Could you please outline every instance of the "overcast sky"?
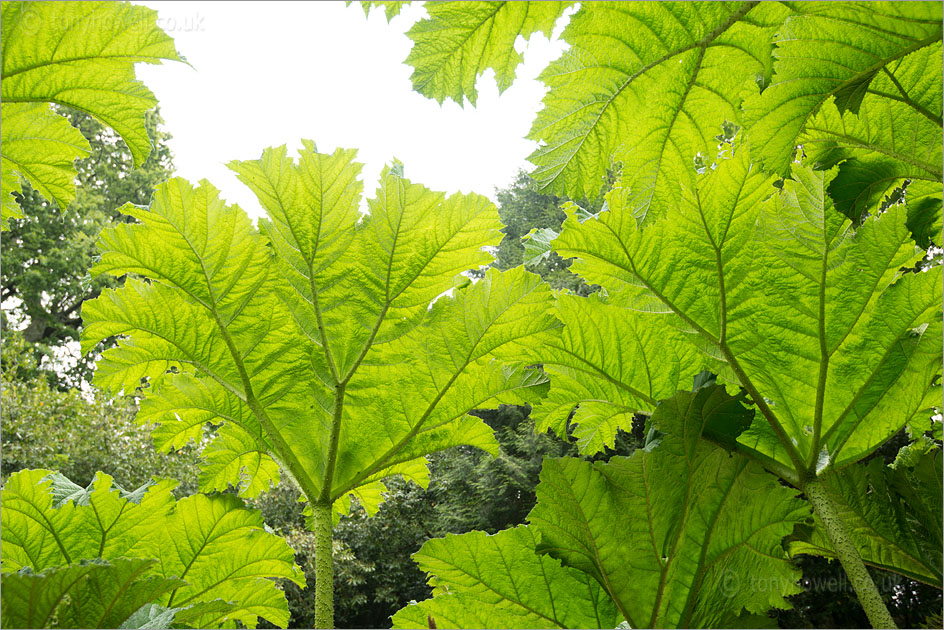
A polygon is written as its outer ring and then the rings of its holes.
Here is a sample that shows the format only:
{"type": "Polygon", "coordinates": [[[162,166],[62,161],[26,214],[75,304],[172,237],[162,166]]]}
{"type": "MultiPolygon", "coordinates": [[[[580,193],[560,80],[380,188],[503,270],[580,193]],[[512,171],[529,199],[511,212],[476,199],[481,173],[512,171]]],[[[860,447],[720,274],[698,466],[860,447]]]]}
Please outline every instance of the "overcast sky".
{"type": "Polygon", "coordinates": [[[443,106],[412,91],[409,67],[403,64],[411,46],[404,32],[426,12],[420,7],[408,7],[388,25],[382,11],[375,8],[367,19],[358,3],[346,8],[343,2],[143,2],[159,12],[159,23],[175,40],[178,50],[190,64],[138,65],[138,75],[157,96],[169,132],[178,174],[194,182],[205,177],[223,191],[224,198],[257,216],[262,212],[253,194],[223,165],[231,159],[257,159],[265,147],[286,144],[293,153],[303,138],[315,140],[321,153],[340,147],[357,148],[364,167],[365,190],[371,195],[381,167],[395,156],[404,163],[407,177],[437,190],[475,192],[494,198],[494,188],[507,186],[536,145],[525,138],[545,90],[534,78],[565,46],[535,35],[524,50],[525,59],[514,85],[499,97],[491,71],[479,80],[478,106],[462,108],[448,100],[443,106]]]}

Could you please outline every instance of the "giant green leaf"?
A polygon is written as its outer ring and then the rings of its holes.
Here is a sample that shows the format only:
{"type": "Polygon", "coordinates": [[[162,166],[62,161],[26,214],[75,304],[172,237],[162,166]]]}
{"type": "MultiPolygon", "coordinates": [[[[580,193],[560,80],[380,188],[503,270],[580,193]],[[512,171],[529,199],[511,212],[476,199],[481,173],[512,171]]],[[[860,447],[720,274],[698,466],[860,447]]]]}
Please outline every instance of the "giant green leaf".
{"type": "Polygon", "coordinates": [[[581,223],[572,215],[553,246],[564,255],[580,257],[575,266],[590,281],[601,284],[609,293],[605,305],[594,305],[582,299],[563,297],[558,300],[559,317],[568,324],[561,338],[536,351],[548,371],[555,375],[548,400],[537,409],[544,426],[560,428],[575,404],[615,420],[587,428],[580,425],[585,412],[577,411],[577,435],[600,430],[603,443],[611,443],[620,424],[626,429],[634,411],[651,411],[658,400],[670,396],[701,369],[726,370],[719,351],[710,347],[728,334],[728,292],[749,300],[741,284],[750,263],[744,254],[752,248],[750,240],[760,202],[773,191],[770,178],[751,167],[744,154],[722,163],[717,171],[702,176],[698,186],[664,219],[640,230],[626,199],[630,194],[620,185],[608,195],[609,210],[581,223]]]}
{"type": "Polygon", "coordinates": [[[519,269],[507,272],[490,271],[482,281],[458,291],[454,299],[443,298],[432,308],[426,322],[398,340],[382,346],[365,358],[361,379],[352,380],[349,391],[353,411],[350,421],[342,424],[342,432],[350,431],[346,446],[340,450],[336,494],[344,491],[384,467],[408,461],[430,452],[463,443],[463,437],[481,436],[468,443],[496,451],[491,433],[475,429],[481,422],[465,415],[469,410],[487,405],[492,399],[506,403],[523,403],[534,399],[531,389],[547,380],[542,374],[521,364],[525,343],[539,343],[551,335],[558,325],[550,310],[550,291],[538,276],[519,269]],[[389,365],[412,365],[411,371],[393,372],[389,365]]]}
{"type": "Polygon", "coordinates": [[[541,185],[574,198],[597,195],[607,170],[615,160],[622,163],[623,184],[633,191],[628,203],[640,219],[677,195],[679,184],[690,182],[695,174],[694,158],[698,153],[713,159],[722,122],[740,122],[740,99],[770,75],[771,37],[789,11],[776,3],[602,2],[584,4],[561,36],[572,48],[546,68],[540,78],[550,89],[528,137],[542,144],[529,159],[537,167],[533,175],[541,185]]]}
{"type": "Polygon", "coordinates": [[[164,578],[153,575],[145,577],[157,563],[157,559],[117,559],[109,563],[96,560],[52,568],[38,574],[27,567],[17,572],[2,574],[3,627],[16,628],[35,628],[52,627],[73,628],[117,628],[143,606],[185,583],[177,578],[164,578]]]}
{"type": "Polygon", "coordinates": [[[414,558],[430,575],[434,598],[405,608],[394,616],[395,627],[418,627],[431,619],[440,627],[576,627],[613,628],[623,618],[632,627],[719,627],[737,623],[759,623],[770,607],[787,607],[785,596],[797,592],[798,571],[790,564],[780,540],[809,515],[806,505],[759,466],[701,438],[750,421],[751,412],[720,386],[708,383],[692,393],[682,392],[660,403],[651,419],[653,429],[664,433],[658,445],[627,458],[615,457],[607,463],[591,463],[575,458],[545,459],[537,492],[538,502],[529,516],[530,525],[487,536],[481,531],[427,542],[414,558]]]}
{"type": "Polygon", "coordinates": [[[701,438],[710,426],[731,422],[733,416],[750,413],[718,385],[708,385],[692,393],[682,392],[660,404],[651,418],[652,426],[666,435],[651,452],[638,451],[630,458],[613,458],[606,464],[593,464],[575,459],[552,459],[546,461],[537,491],[538,502],[528,519],[542,537],[538,549],[562,560],[565,565],[587,572],[602,584],[632,627],[719,627],[733,624],[741,613],[764,614],[771,607],[788,607],[785,596],[797,592],[798,571],[788,562],[780,540],[808,515],[808,508],[787,488],[746,457],[733,455],[701,438]]]}
{"type": "Polygon", "coordinates": [[[20,190],[19,175],[27,179],[42,195],[64,207],[74,198],[74,159],[88,154],[89,146],[81,134],[48,107],[48,103],[66,105],[87,112],[115,130],[128,144],[136,165],[144,162],[152,147],[145,128],[145,112],[156,105],[156,100],[146,87],[135,79],[135,62],[159,63],[163,60],[180,60],[171,38],[158,27],[154,9],[118,2],[4,2],[2,9],[2,61],[0,91],[4,154],[2,162],[2,223],[18,215],[11,194],[20,190]]]}
{"type": "MultiPolygon", "coordinates": [[[[940,587],[942,558],[941,449],[935,448],[916,457],[913,461],[895,468],[885,466],[880,458],[857,464],[826,476],[822,479],[865,563],[940,587]]],[[[791,553],[808,553],[835,557],[835,553],[817,518],[817,527],[807,530],[789,545],[791,553]]]]}
{"type": "MultiPolygon", "coordinates": [[[[762,93],[744,102],[745,115],[756,157],[764,162],[766,168],[787,174],[793,150],[808,120],[833,96],[840,111],[857,112],[867,94],[877,92],[888,95],[886,78],[899,70],[897,64],[911,53],[930,47],[935,51],[938,62],[929,64],[938,77],[936,83],[931,75],[920,91],[924,92],[906,100],[927,102],[940,99],[940,43],[942,36],[942,11],[940,3],[930,2],[829,2],[800,4],[806,14],[789,17],[777,31],[773,82],[762,93]]],[[[906,70],[903,79],[912,91],[917,87],[906,70]]],[[[902,100],[899,86],[892,89],[891,98],[902,100]]],[[[940,105],[936,105],[936,119],[940,138],[940,105]]]]}
{"type": "Polygon", "coordinates": [[[29,470],[12,475],[2,491],[2,536],[3,572],[20,571],[10,578],[10,591],[4,576],[4,597],[14,598],[5,605],[15,606],[15,598],[30,597],[49,602],[47,614],[56,613],[63,627],[114,627],[149,601],[167,608],[188,609],[195,628],[238,622],[254,628],[260,616],[284,628],[289,620],[286,599],[271,578],[285,578],[304,586],[304,575],[294,563],[294,554],[282,539],[265,531],[260,513],[246,509],[234,495],[195,495],[176,502],[171,492],[175,482],[160,480],[129,493],[113,487],[111,477],[100,472],[88,488],[79,487],[60,475],[41,470],[29,470]],[[65,593],[71,595],[65,609],[57,608],[65,593]]]}
{"type": "Polygon", "coordinates": [[[492,260],[482,248],[499,240],[497,213],[490,201],[475,195],[445,196],[408,181],[399,168],[385,170],[366,217],[360,216],[360,169],[351,150],[322,155],[307,141],[294,161],[284,147],[266,150],[260,159],[230,164],[270,213],[257,232],[241,209],[226,206],[208,182],[194,188],[179,178],[159,187],[149,210],[126,208],[141,224],[115,226],[101,235],[102,261],[95,270],[144,275],[151,283],[132,280],[84,306],[85,345],[114,334],[126,337],[98,363],[97,383],[128,393],[147,379],[141,419],[159,423],[155,436],[164,449],[202,438],[206,424],[221,425],[207,449],[201,484],[206,489],[221,489],[230,484],[253,496],[279,478],[278,465],[288,470],[311,501],[331,501],[343,513],[354,495],[371,511],[382,498],[382,477],[396,474],[423,479],[426,454],[464,443],[496,451],[490,429],[466,412],[491,402],[520,402],[533,399],[532,390],[543,387],[547,377],[526,365],[524,348],[557,331],[550,292],[538,277],[520,270],[489,273],[473,286],[457,288],[459,273],[492,260]]]}
{"type": "Polygon", "coordinates": [[[0,135],[3,151],[0,161],[2,213],[0,220],[5,230],[10,219],[22,218],[22,213],[12,194],[21,192],[20,174],[27,179],[43,196],[65,207],[74,198],[75,178],[74,160],[89,155],[90,146],[79,130],[71,126],[66,118],[53,112],[47,103],[3,103],[1,112],[3,123],[0,135]]]}
{"type": "Polygon", "coordinates": [[[407,33],[415,43],[405,63],[415,68],[411,80],[416,91],[441,103],[448,97],[462,106],[465,97],[474,106],[477,98],[476,79],[487,69],[493,69],[500,94],[513,83],[516,69],[523,57],[515,48],[516,39],[521,36],[525,39],[538,32],[550,37],[555,22],[570,2],[464,2],[428,2],[424,5],[430,17],[420,21],[407,33]]]}
{"type": "Polygon", "coordinates": [[[406,607],[393,616],[394,628],[426,627],[429,618],[440,628],[454,627],[529,628],[614,628],[623,620],[605,592],[593,578],[579,571],[562,567],[558,560],[534,553],[538,538],[532,527],[520,526],[491,535],[477,531],[430,540],[413,556],[421,568],[429,573],[435,598],[406,607]]]}
{"type": "MultiPolygon", "coordinates": [[[[785,181],[780,192],[750,163],[744,149],[704,175],[662,221],[638,229],[622,187],[609,194],[609,211],[582,223],[570,217],[554,246],[562,255],[580,257],[573,269],[609,290],[613,304],[636,311],[604,328],[586,318],[575,317],[567,323],[584,331],[565,334],[559,349],[552,346],[543,354],[545,363],[571,369],[575,362],[597,363],[601,344],[616,345],[617,327],[630,328],[635,317],[661,332],[648,333],[676,349],[659,346],[660,363],[649,361],[645,351],[635,357],[653,373],[666,374],[665,356],[689,357],[688,345],[704,351],[701,365],[746,388],[762,413],[740,441],[765,460],[791,466],[797,473],[830,464],[841,465],[861,459],[931,405],[935,377],[941,370],[940,270],[903,275],[898,271],[921,256],[906,227],[907,207],[895,204],[883,214],[872,216],[858,229],[833,207],[827,189],[836,171],[818,172],[795,166],[795,179],[785,181]],[[602,333],[608,336],[592,346],[576,342],[602,333]]],[[[593,387],[636,388],[646,382],[646,371],[610,354],[593,387]]],[[[586,386],[564,382],[552,401],[586,401],[586,386]]],[[[593,403],[627,407],[623,394],[593,403]]],[[[562,403],[552,426],[568,408],[562,403]]],[[[571,308],[566,300],[558,308],[571,308]]]]}

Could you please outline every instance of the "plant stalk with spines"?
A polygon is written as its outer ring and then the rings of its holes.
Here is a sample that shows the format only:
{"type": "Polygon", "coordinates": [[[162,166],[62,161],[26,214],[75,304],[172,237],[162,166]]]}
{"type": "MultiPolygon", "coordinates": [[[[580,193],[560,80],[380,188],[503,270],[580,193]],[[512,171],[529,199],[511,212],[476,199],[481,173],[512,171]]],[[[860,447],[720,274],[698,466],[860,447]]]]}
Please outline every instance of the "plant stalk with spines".
{"type": "Polygon", "coordinates": [[[315,628],[334,628],[334,594],[332,542],[332,511],[329,503],[319,501],[312,504],[315,534],[316,571],[315,584],[315,628]]]}
{"type": "Polygon", "coordinates": [[[834,503],[820,480],[814,478],[803,485],[803,490],[820,519],[832,545],[842,565],[873,628],[897,628],[867,568],[857,550],[854,542],[841,518],[837,515],[834,503]]]}

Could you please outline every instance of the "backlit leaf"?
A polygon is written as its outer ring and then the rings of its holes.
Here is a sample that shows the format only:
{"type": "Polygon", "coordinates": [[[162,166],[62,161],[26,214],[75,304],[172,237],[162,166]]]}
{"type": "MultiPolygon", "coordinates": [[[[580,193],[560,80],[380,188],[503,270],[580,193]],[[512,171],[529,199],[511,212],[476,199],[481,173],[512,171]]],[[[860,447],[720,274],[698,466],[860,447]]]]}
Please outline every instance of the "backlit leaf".
{"type": "MultiPolygon", "coordinates": [[[[624,319],[641,318],[682,357],[690,345],[703,351],[700,366],[681,367],[684,375],[706,368],[751,391],[752,397],[767,400],[767,421],[758,420],[739,440],[762,457],[788,465],[814,466],[824,451],[834,466],[856,461],[877,447],[929,406],[927,398],[940,371],[940,270],[900,275],[899,269],[913,264],[920,255],[906,227],[907,208],[897,204],[856,228],[834,208],[827,191],[835,171],[823,173],[796,166],[780,192],[749,163],[743,150],[705,175],[664,220],[639,230],[621,188],[609,194],[609,211],[581,224],[570,217],[554,246],[562,255],[580,257],[573,270],[608,289],[612,303],[636,311],[624,319]]],[[[590,340],[600,326],[573,320],[590,340]]],[[[579,359],[592,362],[594,349],[575,346],[579,359]]],[[[549,351],[546,362],[569,364],[549,351]]],[[[665,375],[665,358],[650,370],[665,375]]],[[[613,376],[614,369],[606,368],[596,382],[613,376]]],[[[580,402],[586,395],[574,390],[571,401],[580,402]]],[[[622,398],[602,400],[620,409],[622,398]]],[[[551,426],[560,426],[562,406],[551,426]]]]}
{"type": "Polygon", "coordinates": [[[771,38],[789,10],[776,3],[602,2],[586,4],[572,19],[561,38],[572,46],[560,59],[551,63],[539,77],[551,89],[528,137],[542,144],[528,159],[537,166],[533,176],[543,186],[575,198],[596,196],[613,161],[622,163],[623,185],[632,191],[626,203],[641,221],[679,195],[679,185],[691,182],[695,175],[694,157],[699,153],[711,160],[717,151],[717,136],[725,120],[740,124],[740,99],[771,74],[771,38]]]}
{"type": "MultiPolygon", "coordinates": [[[[861,100],[863,93],[873,89],[872,82],[881,78],[886,68],[894,70],[896,64],[910,53],[940,42],[942,37],[942,10],[940,4],[931,2],[896,3],[845,2],[841,3],[804,3],[807,14],[789,17],[777,32],[773,82],[761,93],[744,102],[745,116],[756,158],[762,160],[766,168],[782,174],[787,174],[794,148],[808,120],[834,95],[840,110],[858,110],[854,105],[861,100]]],[[[940,60],[940,45],[935,49],[940,60]]],[[[940,119],[940,104],[936,115],[940,119]]]]}
{"type": "Polygon", "coordinates": [[[535,554],[535,547],[539,539],[533,527],[520,526],[490,535],[477,531],[430,540],[413,556],[421,568],[429,573],[435,598],[404,608],[393,616],[394,628],[427,627],[427,617],[434,619],[437,628],[465,628],[478,627],[511,628],[615,628],[622,619],[603,589],[588,575],[562,566],[552,557],[535,554]]]}
{"type": "MultiPolygon", "coordinates": [[[[213,615],[219,624],[231,624],[235,620],[254,628],[259,615],[284,628],[289,620],[286,599],[271,578],[286,578],[304,586],[304,575],[294,563],[294,553],[282,539],[265,531],[260,513],[246,509],[234,495],[195,495],[176,502],[170,491],[176,483],[164,479],[129,493],[112,487],[111,477],[100,472],[89,488],[82,488],[49,471],[29,470],[13,474],[2,491],[2,547],[4,572],[26,568],[43,578],[18,578],[23,588],[39,594],[71,589],[71,607],[58,612],[64,627],[78,626],[98,614],[103,625],[89,627],[115,627],[125,619],[111,616],[106,602],[114,600],[130,607],[121,613],[129,615],[148,602],[181,609],[200,604],[199,616],[213,615]],[[100,575],[74,573],[83,561],[100,575]],[[142,559],[132,564],[117,558],[142,559]]],[[[6,581],[2,592],[7,597],[6,581]]]]}
{"type": "Polygon", "coordinates": [[[0,83],[0,114],[3,118],[2,221],[5,227],[8,216],[16,216],[11,193],[20,189],[17,174],[27,179],[42,195],[64,207],[74,199],[74,159],[88,154],[89,144],[69,122],[51,111],[47,103],[65,105],[87,112],[116,131],[128,145],[136,165],[142,164],[152,150],[145,126],[145,113],[158,103],[150,91],[135,78],[134,63],[160,63],[164,60],[180,60],[172,39],[157,26],[157,13],[152,9],[123,2],[4,2],[2,9],[2,79],[0,83]]]}
{"type": "MultiPolygon", "coordinates": [[[[915,457],[913,461],[894,469],[884,465],[880,458],[851,466],[825,477],[824,484],[838,508],[840,515],[865,563],[940,587],[941,583],[942,538],[941,533],[941,449],[936,447],[926,453],[915,457]]],[[[806,553],[834,557],[835,553],[817,518],[817,526],[790,544],[791,553],[806,553]]]]}
{"type": "Polygon", "coordinates": [[[402,164],[385,170],[366,217],[360,214],[361,188],[354,150],[321,154],[306,140],[297,160],[288,157],[286,147],[266,150],[260,159],[229,164],[269,212],[257,232],[241,209],[226,206],[210,183],[193,187],[178,178],[158,187],[150,209],[125,208],[140,224],[113,226],[101,235],[102,258],[95,271],[119,275],[132,272],[151,281],[128,280],[122,289],[107,292],[83,307],[85,345],[115,334],[124,338],[99,361],[96,382],[114,391],[143,388],[141,420],[158,424],[155,436],[161,448],[179,448],[190,441],[202,441],[207,423],[217,428],[205,452],[200,486],[208,491],[233,486],[252,497],[279,478],[278,466],[287,469],[310,501],[329,501],[345,513],[353,496],[372,512],[383,498],[383,476],[399,474],[422,480],[426,454],[463,444],[498,453],[489,427],[466,412],[487,404],[532,402],[547,378],[523,359],[524,349],[557,332],[552,295],[538,277],[518,269],[503,274],[493,270],[473,286],[458,274],[492,260],[483,248],[498,243],[500,225],[494,205],[482,196],[438,194],[402,177],[402,164]]]}
{"type": "Polygon", "coordinates": [[[523,58],[514,46],[519,35],[526,40],[534,33],[539,32],[549,38],[555,22],[570,2],[428,2],[424,5],[430,16],[414,25],[407,34],[415,43],[405,63],[415,68],[411,78],[416,91],[441,103],[448,97],[462,106],[465,97],[475,106],[477,95],[475,80],[487,69],[494,69],[500,93],[506,90],[514,80],[515,71],[523,58]]]}

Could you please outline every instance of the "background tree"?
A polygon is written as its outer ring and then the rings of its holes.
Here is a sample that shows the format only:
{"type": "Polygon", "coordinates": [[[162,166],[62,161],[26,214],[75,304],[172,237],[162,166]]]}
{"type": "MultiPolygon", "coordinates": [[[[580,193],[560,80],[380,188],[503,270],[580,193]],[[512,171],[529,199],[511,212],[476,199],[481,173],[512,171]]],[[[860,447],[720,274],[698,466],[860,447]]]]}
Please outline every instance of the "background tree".
{"type": "Polygon", "coordinates": [[[23,194],[14,193],[26,217],[11,221],[0,256],[0,297],[3,303],[3,314],[0,320],[5,340],[10,329],[23,329],[23,337],[42,369],[59,354],[71,355],[58,377],[46,372],[62,388],[76,386],[90,377],[95,356],[104,348],[81,354],[78,348],[81,304],[86,300],[97,296],[104,287],[116,286],[123,281],[103,274],[91,279],[88,272],[96,255],[94,244],[102,228],[110,222],[127,220],[117,209],[127,202],[146,206],[155,186],[173,175],[173,158],[167,143],[172,136],[161,128],[163,122],[157,109],[147,113],[145,126],[155,148],[139,168],[133,169],[133,157],[126,143],[114,131],[83,112],[65,107],[57,107],[89,142],[92,148],[90,156],[77,162],[77,186],[75,200],[65,210],[46,199],[27,182],[23,183],[23,194]]]}
{"type": "MultiPolygon", "coordinates": [[[[502,230],[504,236],[495,252],[496,260],[492,265],[502,270],[509,269],[525,263],[526,253],[524,240],[532,230],[552,230],[558,233],[566,215],[560,207],[569,200],[565,197],[538,192],[536,183],[524,170],[519,170],[512,184],[496,191],[501,221],[505,226],[502,230]]],[[[565,289],[581,295],[587,295],[597,290],[598,286],[589,284],[569,270],[574,259],[564,259],[552,250],[537,261],[526,263],[527,270],[538,274],[556,290],[565,289]]],[[[592,214],[598,212],[603,208],[603,195],[613,182],[611,176],[601,188],[601,194],[592,200],[584,199],[578,204],[592,214]]]]}
{"type": "Polygon", "coordinates": [[[0,398],[2,414],[2,452],[0,456],[0,479],[5,483],[11,474],[26,469],[55,469],[79,485],[87,486],[99,471],[107,472],[122,488],[136,488],[148,482],[152,476],[176,478],[181,482],[174,492],[180,497],[192,494],[197,486],[195,450],[189,446],[171,453],[158,453],[153,446],[149,427],[138,425],[135,420],[136,406],[131,398],[110,399],[98,396],[91,399],[76,389],[62,390],[49,383],[38,366],[30,345],[17,333],[6,333],[0,357],[2,388],[0,398]]]}

